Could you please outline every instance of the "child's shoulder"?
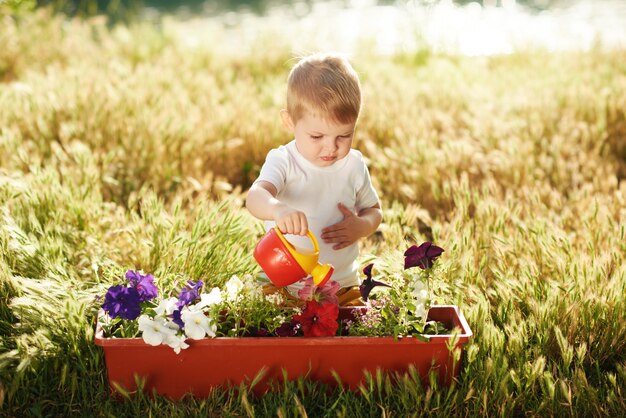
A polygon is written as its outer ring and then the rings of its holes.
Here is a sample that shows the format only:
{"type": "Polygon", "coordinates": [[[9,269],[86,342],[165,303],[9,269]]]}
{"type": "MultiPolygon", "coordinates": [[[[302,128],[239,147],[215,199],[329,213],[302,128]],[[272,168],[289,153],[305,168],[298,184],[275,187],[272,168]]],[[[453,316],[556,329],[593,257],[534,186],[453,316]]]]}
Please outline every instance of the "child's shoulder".
{"type": "Polygon", "coordinates": [[[277,158],[287,158],[291,151],[290,149],[291,145],[291,141],[290,143],[279,145],[278,147],[270,149],[267,155],[269,157],[271,156],[277,158]]]}
{"type": "Polygon", "coordinates": [[[366,162],[364,157],[362,153],[358,150],[353,148],[354,149],[351,149],[348,155],[348,159],[349,157],[355,164],[362,165],[366,165],[366,162]]]}
{"type": "Polygon", "coordinates": [[[289,165],[291,160],[294,158],[294,153],[293,148],[296,146],[291,143],[284,144],[270,150],[267,155],[265,161],[266,164],[281,165],[289,165]]]}
{"type": "Polygon", "coordinates": [[[358,150],[354,148],[351,148],[349,155],[354,158],[356,158],[360,160],[363,160],[364,158],[361,152],[358,150]]]}

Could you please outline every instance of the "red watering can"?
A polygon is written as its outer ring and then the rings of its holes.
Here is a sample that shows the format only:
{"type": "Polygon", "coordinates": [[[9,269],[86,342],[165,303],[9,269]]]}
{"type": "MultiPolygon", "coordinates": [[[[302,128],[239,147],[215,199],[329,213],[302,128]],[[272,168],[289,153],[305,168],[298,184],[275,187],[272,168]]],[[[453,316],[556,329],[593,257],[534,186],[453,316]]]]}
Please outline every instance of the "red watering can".
{"type": "Polygon", "coordinates": [[[274,285],[280,287],[287,286],[305,278],[310,274],[313,278],[315,285],[320,286],[326,283],[334,272],[334,268],[331,264],[319,264],[319,245],[314,235],[308,230],[307,235],[312,241],[314,248],[313,253],[304,254],[298,251],[284,236],[278,228],[274,227],[260,240],[255,249],[253,255],[265,273],[274,285]]]}

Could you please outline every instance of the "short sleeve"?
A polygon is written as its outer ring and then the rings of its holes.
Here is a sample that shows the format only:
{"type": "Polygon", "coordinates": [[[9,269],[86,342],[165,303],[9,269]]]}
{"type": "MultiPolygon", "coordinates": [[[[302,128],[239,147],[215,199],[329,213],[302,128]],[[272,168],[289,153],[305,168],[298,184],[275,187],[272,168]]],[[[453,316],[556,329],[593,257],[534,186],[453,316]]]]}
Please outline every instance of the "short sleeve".
{"type": "Polygon", "coordinates": [[[365,209],[373,206],[379,202],[379,197],[372,184],[368,169],[364,161],[361,159],[362,167],[362,181],[361,186],[357,189],[356,194],[356,203],[355,205],[357,212],[363,209],[365,209]]]}
{"type": "Polygon", "coordinates": [[[287,173],[288,163],[287,153],[283,150],[279,149],[271,149],[267,155],[265,162],[262,167],[259,176],[254,182],[265,181],[272,183],[276,188],[278,192],[284,187],[287,173]]]}

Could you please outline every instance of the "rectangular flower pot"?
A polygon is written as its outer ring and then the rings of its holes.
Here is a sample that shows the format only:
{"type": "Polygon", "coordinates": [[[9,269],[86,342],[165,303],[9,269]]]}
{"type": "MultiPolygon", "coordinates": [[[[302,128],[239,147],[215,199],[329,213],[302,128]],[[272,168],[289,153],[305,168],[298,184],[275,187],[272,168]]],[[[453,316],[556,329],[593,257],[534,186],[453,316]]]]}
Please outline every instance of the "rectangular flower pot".
{"type": "MultiPolygon", "coordinates": [[[[413,364],[425,382],[431,367],[436,369],[440,384],[448,385],[453,377],[458,374],[460,364],[454,362],[448,347],[453,335],[430,335],[428,343],[411,337],[396,340],[392,337],[282,337],[217,338],[198,340],[188,340],[190,347],[177,354],[168,346],[149,346],[140,338],[103,338],[99,323],[94,342],[103,348],[110,387],[115,392],[116,384],[131,392],[136,390],[135,375],[145,380],[144,390],[150,393],[154,392],[172,399],[179,399],[187,393],[197,397],[207,397],[213,387],[250,381],[264,368],[266,373],[254,389],[256,393],[262,393],[268,389],[270,380],[282,381],[284,371],[289,379],[297,379],[301,376],[333,386],[337,384],[333,371],[337,373],[343,384],[352,389],[357,389],[360,383],[364,382],[364,371],[375,373],[377,369],[395,372],[405,372],[413,364]]],[[[448,329],[457,328],[455,347],[461,349],[473,334],[458,307],[450,305],[439,305],[430,307],[428,319],[443,322],[448,329]]]]}

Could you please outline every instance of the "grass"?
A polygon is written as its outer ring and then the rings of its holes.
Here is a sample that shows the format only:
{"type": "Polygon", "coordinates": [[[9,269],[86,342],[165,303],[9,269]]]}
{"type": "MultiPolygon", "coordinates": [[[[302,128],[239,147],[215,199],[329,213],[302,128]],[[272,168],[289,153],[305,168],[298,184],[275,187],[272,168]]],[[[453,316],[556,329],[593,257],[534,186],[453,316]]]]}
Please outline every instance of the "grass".
{"type": "Polygon", "coordinates": [[[352,57],[364,85],[365,105],[355,144],[366,156],[386,214],[379,233],[364,241],[362,256],[388,254],[397,257],[408,242],[432,239],[447,250],[441,260],[445,274],[436,290],[437,302],[459,304],[474,332],[459,379],[450,387],[423,389],[411,373],[401,376],[372,375],[360,393],[334,390],[309,382],[285,382],[282,390],[257,399],[245,388],[217,390],[207,399],[175,402],[140,395],[122,402],[109,398],[102,352],[92,343],[96,299],[120,273],[132,267],[182,281],[182,274],[218,284],[230,275],[257,270],[250,253],[261,234],[261,226],[242,209],[243,194],[255,177],[268,150],[289,139],[278,123],[278,110],[283,106],[284,82],[294,56],[272,30],[273,49],[252,45],[240,54],[221,46],[219,31],[212,44],[192,48],[180,42],[172,26],[155,27],[144,23],[108,28],[102,20],[68,20],[41,9],[15,18],[3,15],[0,27],[0,232],[0,414],[6,416],[124,416],[128,415],[291,416],[619,416],[626,408],[626,145],[626,51],[597,48],[589,52],[549,53],[539,50],[520,51],[507,56],[472,58],[423,51],[378,57],[365,46],[352,57]]]}

